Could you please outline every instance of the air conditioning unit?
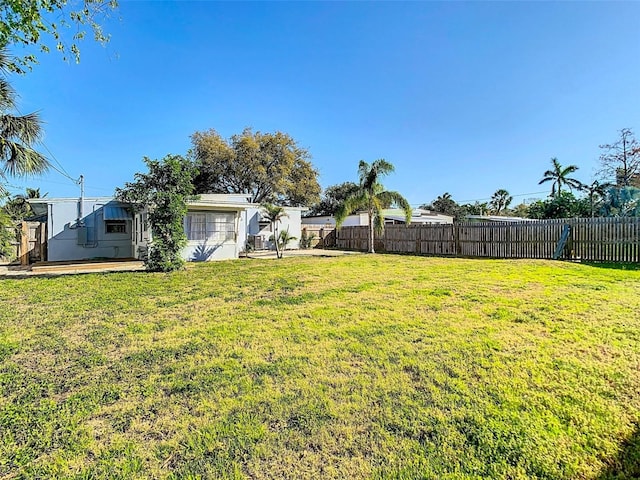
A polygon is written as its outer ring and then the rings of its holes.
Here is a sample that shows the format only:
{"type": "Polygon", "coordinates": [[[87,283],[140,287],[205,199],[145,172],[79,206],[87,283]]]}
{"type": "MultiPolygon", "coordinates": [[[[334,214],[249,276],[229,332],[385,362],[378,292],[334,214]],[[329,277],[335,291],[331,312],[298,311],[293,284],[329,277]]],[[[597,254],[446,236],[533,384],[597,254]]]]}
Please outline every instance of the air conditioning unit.
{"type": "Polygon", "coordinates": [[[254,250],[262,250],[265,248],[264,241],[263,237],[260,235],[251,235],[249,238],[249,243],[253,246],[254,250]]]}

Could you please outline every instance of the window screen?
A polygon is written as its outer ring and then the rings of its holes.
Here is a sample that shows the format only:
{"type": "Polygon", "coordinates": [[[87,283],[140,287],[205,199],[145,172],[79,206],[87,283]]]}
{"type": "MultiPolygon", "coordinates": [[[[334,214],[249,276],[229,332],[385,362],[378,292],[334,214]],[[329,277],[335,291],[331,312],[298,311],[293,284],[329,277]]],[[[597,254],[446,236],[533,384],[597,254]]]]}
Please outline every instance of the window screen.
{"type": "Polygon", "coordinates": [[[186,214],[184,226],[188,241],[194,241],[223,242],[235,239],[235,213],[215,212],[193,212],[186,214]]]}

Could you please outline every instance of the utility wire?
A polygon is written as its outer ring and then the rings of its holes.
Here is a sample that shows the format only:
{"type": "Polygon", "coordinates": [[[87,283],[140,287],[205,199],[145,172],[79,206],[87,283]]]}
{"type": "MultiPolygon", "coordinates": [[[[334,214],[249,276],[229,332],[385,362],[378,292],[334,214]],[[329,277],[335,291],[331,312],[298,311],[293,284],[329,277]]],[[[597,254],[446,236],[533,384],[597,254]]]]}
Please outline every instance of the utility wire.
{"type": "Polygon", "coordinates": [[[54,165],[50,163],[50,167],[61,175],[73,182],[73,183],[77,185],[78,184],[78,180],[73,178],[64,171],[58,168],[54,165]]]}
{"type": "MultiPolygon", "coordinates": [[[[48,161],[52,159],[58,166],[57,168],[53,163],[49,162],[51,167],[60,174],[68,179],[77,185],[79,183],[79,179],[74,178],[69,174],[61,163],[56,157],[53,153],[48,147],[44,141],[37,142],[44,147],[44,148],[49,154],[51,158],[48,158],[48,161]]],[[[14,105],[14,108],[19,115],[24,116],[24,115],[17,106],[14,105]]]]}
{"type": "Polygon", "coordinates": [[[70,175],[44,142],[40,142],[44,148],[49,154],[50,156],[60,168],[59,169],[54,165],[50,163],[51,167],[59,173],[65,177],[72,181],[76,184],[78,183],[78,179],[74,178],[70,175]]]}

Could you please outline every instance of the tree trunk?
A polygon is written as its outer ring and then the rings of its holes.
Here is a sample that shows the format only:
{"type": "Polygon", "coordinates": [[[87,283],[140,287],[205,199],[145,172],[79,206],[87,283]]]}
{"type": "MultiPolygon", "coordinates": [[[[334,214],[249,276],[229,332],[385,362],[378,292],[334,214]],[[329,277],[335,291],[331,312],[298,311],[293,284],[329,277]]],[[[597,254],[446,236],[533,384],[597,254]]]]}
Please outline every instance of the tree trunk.
{"type": "Polygon", "coordinates": [[[371,209],[369,211],[369,253],[375,253],[374,244],[374,230],[373,213],[371,209]]]}
{"type": "Polygon", "coordinates": [[[279,242],[277,225],[278,224],[274,223],[274,242],[276,251],[276,255],[279,260],[281,258],[279,248],[279,242]]]}

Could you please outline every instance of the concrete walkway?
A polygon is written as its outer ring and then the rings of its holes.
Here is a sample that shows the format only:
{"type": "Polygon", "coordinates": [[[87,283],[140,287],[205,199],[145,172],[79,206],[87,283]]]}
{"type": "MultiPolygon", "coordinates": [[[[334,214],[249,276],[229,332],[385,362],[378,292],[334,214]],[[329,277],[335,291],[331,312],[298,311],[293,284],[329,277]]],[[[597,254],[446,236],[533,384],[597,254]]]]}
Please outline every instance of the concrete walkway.
{"type": "Polygon", "coordinates": [[[0,265],[0,277],[6,277],[21,278],[31,276],[49,276],[69,274],[91,273],[144,270],[144,264],[140,261],[104,261],[100,262],[79,262],[75,263],[67,262],[45,262],[24,267],[17,265],[0,265]]]}
{"type": "MultiPolygon", "coordinates": [[[[0,277],[22,278],[32,276],[49,276],[69,274],[94,273],[125,271],[138,271],[146,269],[141,261],[106,261],[94,262],[45,262],[24,267],[17,265],[0,264],[0,277]]],[[[310,249],[306,250],[286,250],[282,256],[286,258],[302,256],[333,257],[348,255],[360,255],[362,252],[335,250],[310,249]]],[[[269,250],[248,253],[248,259],[276,259],[276,252],[269,250]]]]}
{"type": "MultiPolygon", "coordinates": [[[[288,258],[292,257],[305,256],[334,257],[349,255],[360,255],[362,252],[353,251],[316,249],[301,249],[297,250],[286,250],[283,254],[283,258],[288,258]]],[[[276,254],[275,250],[265,250],[263,251],[256,251],[248,253],[247,258],[262,259],[276,258],[276,254]]]]}

